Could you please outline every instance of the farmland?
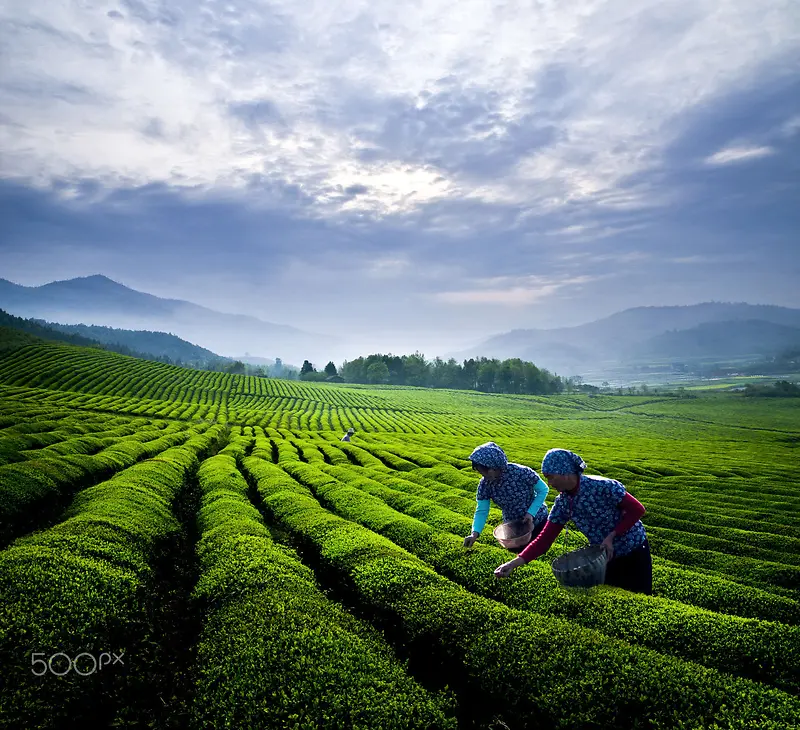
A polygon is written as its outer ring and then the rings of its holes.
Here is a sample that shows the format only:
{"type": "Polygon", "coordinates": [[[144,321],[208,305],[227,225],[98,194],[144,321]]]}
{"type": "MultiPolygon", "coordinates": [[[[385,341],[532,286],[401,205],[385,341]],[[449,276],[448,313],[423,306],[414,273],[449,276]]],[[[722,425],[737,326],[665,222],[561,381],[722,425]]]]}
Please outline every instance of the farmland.
{"type": "Polygon", "coordinates": [[[193,370],[67,345],[23,342],[0,358],[0,607],[0,727],[57,728],[91,722],[114,727],[417,728],[800,728],[800,497],[795,486],[800,438],[800,406],[795,399],[762,399],[719,393],[690,398],[598,395],[519,396],[401,387],[296,382],[193,370]],[[654,596],[644,596],[605,586],[585,591],[564,591],[551,575],[550,560],[584,543],[575,529],[540,558],[499,582],[491,571],[510,557],[491,537],[501,515],[494,507],[477,546],[466,551],[461,542],[470,529],[477,479],[466,456],[487,439],[501,444],[511,460],[539,469],[545,450],[565,446],[582,454],[590,472],[618,479],[648,508],[644,520],[653,552],[654,596]],[[357,431],[351,444],[338,440],[351,425],[357,431]]]}

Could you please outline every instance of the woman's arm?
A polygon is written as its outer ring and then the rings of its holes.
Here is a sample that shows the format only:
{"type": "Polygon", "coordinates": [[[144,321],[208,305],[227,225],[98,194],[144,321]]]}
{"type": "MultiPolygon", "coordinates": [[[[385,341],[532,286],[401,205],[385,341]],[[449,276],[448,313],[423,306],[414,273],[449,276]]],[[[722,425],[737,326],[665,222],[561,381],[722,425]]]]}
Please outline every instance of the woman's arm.
{"type": "Polygon", "coordinates": [[[621,535],[628,531],[646,512],[645,507],[632,495],[627,491],[619,504],[619,508],[622,514],[620,519],[612,532],[617,536],[621,535]]]}
{"type": "Polygon", "coordinates": [[[489,514],[491,500],[487,499],[476,499],[476,507],[473,520],[472,529],[473,533],[480,534],[484,528],[489,514]]]}
{"type": "Polygon", "coordinates": [[[520,552],[518,557],[525,563],[535,559],[547,552],[554,542],[563,528],[563,524],[553,523],[548,520],[540,534],[520,552]]]}
{"type": "Polygon", "coordinates": [[[621,514],[620,518],[612,531],[607,535],[602,544],[606,546],[608,556],[608,560],[612,560],[614,553],[613,542],[614,538],[627,532],[646,512],[645,507],[634,497],[630,493],[626,492],[618,504],[621,514]]]}
{"type": "Polygon", "coordinates": [[[534,517],[544,503],[549,490],[545,482],[540,478],[538,478],[534,486],[534,498],[527,512],[534,517]]]}
{"type": "Polygon", "coordinates": [[[553,523],[548,520],[544,528],[537,538],[532,542],[514,559],[499,566],[494,571],[495,576],[499,578],[505,578],[515,569],[538,557],[547,551],[563,528],[563,524],[553,523]]]}

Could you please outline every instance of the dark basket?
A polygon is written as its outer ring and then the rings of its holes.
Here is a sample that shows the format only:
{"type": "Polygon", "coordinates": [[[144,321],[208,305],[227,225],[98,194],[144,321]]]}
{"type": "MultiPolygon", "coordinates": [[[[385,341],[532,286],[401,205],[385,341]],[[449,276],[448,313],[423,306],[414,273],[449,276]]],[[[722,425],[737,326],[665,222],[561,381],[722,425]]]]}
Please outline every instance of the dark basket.
{"type": "Polygon", "coordinates": [[[594,545],[581,548],[564,554],[555,559],[552,564],[553,573],[563,587],[582,587],[587,588],[602,584],[605,579],[607,556],[605,548],[599,545],[594,545]]]}

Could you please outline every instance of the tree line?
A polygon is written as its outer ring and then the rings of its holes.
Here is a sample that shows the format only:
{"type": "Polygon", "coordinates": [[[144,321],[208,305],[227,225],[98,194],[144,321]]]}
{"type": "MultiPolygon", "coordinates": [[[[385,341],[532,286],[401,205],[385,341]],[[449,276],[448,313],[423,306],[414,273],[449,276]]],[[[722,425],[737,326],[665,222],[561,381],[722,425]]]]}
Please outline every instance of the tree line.
{"type": "Polygon", "coordinates": [[[468,390],[493,393],[545,395],[571,391],[598,392],[598,387],[582,384],[579,378],[563,378],[535,365],[517,358],[502,360],[484,357],[465,359],[461,364],[452,358],[445,360],[439,357],[428,361],[422,353],[416,352],[410,355],[374,354],[344,362],[338,370],[331,361],[327,364],[323,372],[318,372],[309,361],[305,361],[300,373],[300,379],[316,381],[328,380],[377,385],[381,384],[468,390]]]}
{"type": "Polygon", "coordinates": [[[747,384],[744,389],[744,395],[747,397],[800,397],[800,386],[794,383],[784,380],[780,380],[770,385],[747,384]]]}

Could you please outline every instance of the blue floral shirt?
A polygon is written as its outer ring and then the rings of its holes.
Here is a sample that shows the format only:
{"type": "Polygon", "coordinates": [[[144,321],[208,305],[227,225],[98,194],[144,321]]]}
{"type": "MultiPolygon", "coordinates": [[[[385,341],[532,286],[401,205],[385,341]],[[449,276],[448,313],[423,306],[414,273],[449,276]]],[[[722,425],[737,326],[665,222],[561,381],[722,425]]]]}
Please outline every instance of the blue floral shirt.
{"type": "MultiPolygon", "coordinates": [[[[618,506],[626,493],[624,486],[618,481],[597,476],[581,475],[578,493],[574,496],[564,493],[558,495],[549,514],[549,522],[564,525],[571,519],[579,531],[584,534],[592,545],[600,544],[615,527],[621,518],[621,512],[618,506]]],[[[646,538],[645,529],[640,519],[626,532],[613,539],[614,556],[625,556],[643,544],[646,538]]]]}
{"type": "Polygon", "coordinates": [[[541,505],[534,515],[534,523],[538,524],[547,520],[548,510],[544,503],[544,497],[547,493],[547,487],[534,470],[529,467],[514,463],[508,463],[501,476],[498,480],[490,482],[485,478],[481,478],[478,486],[476,498],[478,502],[485,500],[491,500],[501,508],[504,522],[511,521],[522,518],[532,505],[536,497],[541,498],[541,505]],[[542,484],[537,486],[538,481],[542,484]]]}

